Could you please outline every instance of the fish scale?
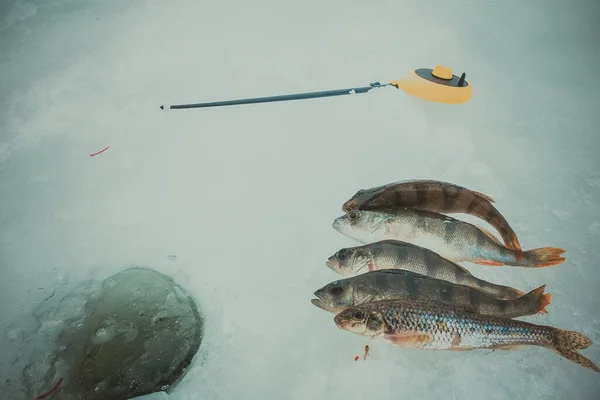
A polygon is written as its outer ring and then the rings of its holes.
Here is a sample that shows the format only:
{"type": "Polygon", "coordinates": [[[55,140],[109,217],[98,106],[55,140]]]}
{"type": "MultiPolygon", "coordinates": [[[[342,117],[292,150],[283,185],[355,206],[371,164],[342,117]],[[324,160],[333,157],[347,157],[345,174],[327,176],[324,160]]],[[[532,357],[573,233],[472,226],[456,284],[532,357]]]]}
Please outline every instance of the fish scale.
{"type": "Polygon", "coordinates": [[[422,345],[423,349],[448,349],[456,347],[466,347],[483,348],[501,345],[549,343],[553,340],[550,332],[543,329],[524,326],[506,326],[497,321],[483,321],[476,313],[468,316],[458,316],[452,311],[442,311],[434,312],[426,311],[419,307],[410,305],[403,307],[389,307],[383,312],[384,320],[389,328],[388,332],[400,332],[404,331],[421,332],[432,336],[432,340],[422,345]]]}
{"type": "Polygon", "coordinates": [[[424,349],[431,349],[444,350],[456,348],[492,348],[497,346],[526,344],[539,345],[547,345],[554,340],[553,328],[533,325],[514,320],[506,320],[469,313],[457,312],[449,308],[438,307],[428,302],[415,301],[400,303],[382,302],[379,308],[376,303],[370,303],[380,309],[386,326],[385,333],[389,335],[400,332],[412,332],[417,335],[425,334],[430,336],[430,340],[424,342],[418,346],[424,349]]]}

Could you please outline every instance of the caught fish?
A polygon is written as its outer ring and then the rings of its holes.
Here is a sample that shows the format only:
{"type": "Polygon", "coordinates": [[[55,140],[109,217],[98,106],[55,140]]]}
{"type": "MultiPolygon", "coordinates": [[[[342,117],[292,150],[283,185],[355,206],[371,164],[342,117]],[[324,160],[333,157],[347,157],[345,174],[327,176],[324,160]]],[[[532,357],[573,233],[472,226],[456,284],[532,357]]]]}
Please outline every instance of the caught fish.
{"type": "Polygon", "coordinates": [[[591,361],[576,351],[587,348],[593,343],[589,338],[578,332],[560,329],[548,326],[536,325],[522,321],[471,313],[443,304],[430,301],[385,300],[348,308],[336,315],[333,320],[339,328],[367,337],[384,339],[402,347],[437,350],[510,349],[524,345],[540,346],[545,347],[574,362],[595,371],[600,372],[599,368],[591,361]]]}
{"type": "Polygon", "coordinates": [[[362,243],[368,243],[388,239],[400,240],[431,249],[443,257],[455,262],[468,261],[483,265],[496,266],[507,265],[531,268],[545,267],[560,264],[566,260],[560,255],[566,251],[560,248],[548,247],[524,251],[520,260],[514,251],[501,244],[493,235],[481,228],[445,215],[422,210],[409,209],[392,213],[355,210],[336,219],[333,223],[333,227],[341,233],[362,243]]]}
{"type": "Polygon", "coordinates": [[[486,195],[452,183],[432,180],[408,180],[384,185],[368,189],[359,190],[352,198],[344,203],[342,209],[346,214],[354,210],[386,211],[391,212],[408,208],[412,208],[441,213],[461,213],[473,215],[489,223],[501,234],[506,246],[519,254],[521,247],[516,234],[502,214],[494,207],[492,198],[486,195]]]}
{"type": "Polygon", "coordinates": [[[544,294],[545,285],[538,288],[519,298],[510,300],[502,300],[495,298],[484,292],[464,285],[459,285],[407,271],[394,269],[369,272],[353,277],[332,282],[315,292],[316,299],[312,299],[312,303],[316,306],[327,311],[337,313],[348,307],[357,306],[375,301],[388,300],[429,300],[442,302],[463,310],[484,315],[512,318],[540,313],[546,313],[545,307],[550,303],[551,297],[549,293],[544,294]]]}
{"type": "Polygon", "coordinates": [[[404,270],[453,283],[467,286],[481,290],[499,299],[515,299],[525,295],[525,292],[509,287],[491,283],[473,276],[468,270],[428,249],[405,242],[394,240],[386,240],[355,247],[341,249],[329,258],[325,265],[344,277],[351,277],[369,271],[392,269],[404,270]]]}

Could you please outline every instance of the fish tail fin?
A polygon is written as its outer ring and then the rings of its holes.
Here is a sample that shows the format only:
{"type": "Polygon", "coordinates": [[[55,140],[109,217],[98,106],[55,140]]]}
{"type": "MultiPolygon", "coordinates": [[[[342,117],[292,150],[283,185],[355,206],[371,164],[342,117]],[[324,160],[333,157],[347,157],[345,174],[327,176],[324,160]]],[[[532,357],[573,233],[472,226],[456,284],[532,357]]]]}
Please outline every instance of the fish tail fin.
{"type": "Polygon", "coordinates": [[[515,256],[518,262],[523,258],[523,251],[520,243],[515,232],[512,229],[505,220],[503,220],[505,223],[499,230],[504,241],[506,247],[514,251],[515,256]]]}
{"type": "Polygon", "coordinates": [[[577,352],[577,350],[589,347],[592,343],[591,339],[580,333],[573,331],[560,329],[556,328],[556,338],[551,347],[560,355],[570,360],[587,368],[589,368],[597,372],[600,372],[600,368],[597,366],[590,360],[577,352]]]}
{"type": "Polygon", "coordinates": [[[551,266],[563,263],[566,259],[561,256],[565,251],[563,248],[546,247],[526,251],[523,253],[523,257],[519,265],[523,267],[534,268],[538,268],[551,266]]]}
{"type": "Polygon", "coordinates": [[[545,314],[549,312],[546,309],[547,306],[550,305],[552,297],[551,293],[546,293],[541,296],[540,307],[540,311],[538,312],[545,314]]]}
{"type": "Polygon", "coordinates": [[[496,202],[495,201],[491,196],[484,194],[483,193],[471,190],[472,193],[476,196],[487,202],[492,203],[496,202]]]}
{"type": "Polygon", "coordinates": [[[493,205],[489,204],[489,206],[481,210],[481,214],[477,216],[483,219],[495,228],[500,234],[505,244],[502,244],[498,238],[482,227],[477,225],[478,228],[489,238],[496,243],[513,251],[517,260],[520,261],[523,256],[521,245],[516,234],[504,217],[493,205]]]}
{"type": "Polygon", "coordinates": [[[522,298],[527,299],[527,303],[531,299],[533,303],[528,304],[535,304],[536,306],[537,313],[544,314],[548,313],[545,308],[549,305],[552,297],[550,293],[544,293],[546,285],[545,284],[528,293],[522,298]]]}

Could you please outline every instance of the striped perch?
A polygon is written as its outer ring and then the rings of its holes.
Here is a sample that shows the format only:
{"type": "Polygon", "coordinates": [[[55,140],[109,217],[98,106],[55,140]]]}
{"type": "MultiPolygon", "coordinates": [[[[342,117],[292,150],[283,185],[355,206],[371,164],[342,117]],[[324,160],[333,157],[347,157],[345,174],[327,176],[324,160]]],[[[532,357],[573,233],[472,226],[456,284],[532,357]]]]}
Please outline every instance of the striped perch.
{"type": "Polygon", "coordinates": [[[329,258],[325,265],[344,277],[351,277],[369,271],[374,271],[388,269],[395,269],[408,271],[457,284],[464,285],[481,290],[499,299],[514,299],[523,296],[525,292],[511,287],[495,284],[475,277],[465,268],[451,261],[428,249],[405,242],[394,240],[386,240],[359,246],[341,249],[329,258]]]}
{"type": "Polygon", "coordinates": [[[364,210],[392,212],[406,208],[412,208],[441,213],[461,213],[473,215],[485,221],[494,227],[501,235],[506,246],[515,251],[519,258],[521,247],[516,234],[502,214],[494,207],[492,198],[486,195],[452,183],[432,180],[408,180],[384,185],[368,189],[359,190],[353,197],[344,203],[342,208],[347,214],[353,210],[364,210]]]}
{"type": "Polygon", "coordinates": [[[353,277],[332,282],[313,293],[318,298],[311,301],[314,305],[327,311],[337,313],[348,307],[360,305],[375,301],[388,300],[431,300],[441,302],[468,311],[480,314],[508,318],[512,318],[540,313],[546,313],[545,307],[550,303],[551,297],[550,293],[544,293],[545,285],[538,288],[516,299],[508,300],[497,299],[482,291],[468,286],[454,284],[449,282],[402,270],[393,269],[369,272],[353,277]]]}
{"type": "Polygon", "coordinates": [[[333,227],[341,233],[362,243],[370,243],[389,239],[403,241],[427,248],[437,253],[444,258],[456,262],[469,261],[477,264],[494,266],[507,265],[530,268],[544,267],[559,264],[566,260],[560,255],[566,251],[560,248],[548,247],[530,250],[523,252],[522,257],[518,257],[515,251],[504,246],[490,233],[479,227],[442,214],[423,210],[411,209],[406,209],[392,213],[373,211],[359,211],[355,210],[336,219],[333,223],[333,227]]]}

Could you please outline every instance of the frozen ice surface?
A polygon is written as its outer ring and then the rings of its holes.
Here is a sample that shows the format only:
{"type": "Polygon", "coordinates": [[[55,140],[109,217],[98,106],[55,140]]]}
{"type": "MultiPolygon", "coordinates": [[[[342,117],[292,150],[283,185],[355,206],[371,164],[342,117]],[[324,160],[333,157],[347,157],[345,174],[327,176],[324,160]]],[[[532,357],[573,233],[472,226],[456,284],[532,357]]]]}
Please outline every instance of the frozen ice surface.
{"type": "MultiPolygon", "coordinates": [[[[600,239],[599,82],[597,78],[600,4],[596,1],[569,2],[554,0],[477,2],[473,1],[289,2],[266,1],[250,2],[147,1],[9,0],[0,4],[0,325],[0,349],[10,349],[27,342],[32,321],[21,318],[57,288],[76,284],[92,275],[107,276],[127,264],[148,264],[184,286],[200,301],[209,321],[198,359],[170,399],[288,398],[293,399],[437,398],[486,399],[527,398],[600,399],[599,376],[542,348],[489,352],[428,352],[395,348],[336,329],[330,315],[310,304],[313,291],[338,277],[323,264],[340,247],[357,244],[330,228],[343,203],[359,189],[405,179],[441,179],[492,195],[526,248],[557,246],[567,249],[565,264],[540,270],[464,265],[482,278],[530,290],[545,282],[553,297],[548,314],[523,319],[583,332],[596,342],[584,354],[600,363],[598,243],[600,239]],[[475,91],[471,102],[458,106],[427,103],[389,87],[356,96],[200,110],[160,111],[160,105],[342,88],[398,79],[413,68],[448,65],[457,73],[465,72],[475,91]],[[370,343],[372,357],[366,361],[352,361],[370,343]],[[88,156],[110,145],[108,150],[92,158],[88,156]]],[[[9,387],[13,357],[0,357],[0,382],[9,387]]],[[[41,326],[50,337],[58,326],[41,326]]],[[[80,312],[75,298],[72,313],[80,312]]]]}

